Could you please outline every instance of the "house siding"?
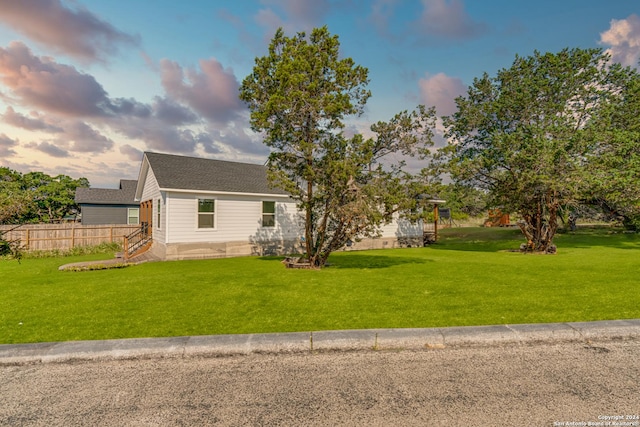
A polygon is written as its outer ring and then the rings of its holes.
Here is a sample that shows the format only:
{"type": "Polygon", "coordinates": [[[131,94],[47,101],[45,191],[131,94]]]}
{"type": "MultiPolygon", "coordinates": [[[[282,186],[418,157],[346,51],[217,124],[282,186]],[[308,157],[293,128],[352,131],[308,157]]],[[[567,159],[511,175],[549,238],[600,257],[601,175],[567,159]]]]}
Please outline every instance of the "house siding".
{"type": "Polygon", "coordinates": [[[418,247],[423,246],[423,222],[419,221],[413,223],[405,219],[400,218],[399,214],[395,213],[391,222],[379,227],[380,237],[372,238],[366,238],[352,243],[351,246],[347,246],[342,250],[361,250],[408,247],[418,247]]]}
{"type": "Polygon", "coordinates": [[[167,198],[169,207],[168,216],[171,225],[170,238],[166,243],[203,242],[219,243],[233,241],[247,241],[262,242],[283,239],[292,239],[299,238],[300,227],[296,217],[298,217],[295,202],[283,202],[267,197],[249,196],[245,197],[228,195],[217,195],[197,193],[169,193],[167,198]],[[197,203],[198,199],[215,199],[215,229],[197,229],[197,203]],[[276,227],[262,227],[262,200],[276,201],[276,227]]]}
{"type": "Polygon", "coordinates": [[[162,243],[166,243],[166,199],[165,201],[166,195],[161,192],[157,181],[150,167],[149,168],[140,200],[142,202],[149,200],[152,200],[153,204],[152,209],[152,232],[154,241],[162,243]],[[157,207],[159,199],[161,201],[161,223],[157,225],[157,207]]]}
{"type": "Polygon", "coordinates": [[[382,237],[414,237],[412,236],[422,237],[423,231],[423,226],[421,221],[414,223],[412,223],[408,220],[399,217],[399,214],[394,213],[392,222],[389,223],[380,227],[382,237]]]}
{"type": "Polygon", "coordinates": [[[82,214],[81,223],[85,225],[123,224],[128,224],[128,208],[136,208],[140,206],[136,205],[125,206],[119,205],[101,205],[81,204],[81,210],[82,214]]]}
{"type": "Polygon", "coordinates": [[[164,259],[193,259],[237,256],[294,253],[300,250],[300,234],[303,229],[299,221],[299,215],[294,202],[279,200],[268,197],[197,193],[167,192],[165,202],[166,241],[156,240],[154,231],[154,246],[152,250],[164,259]],[[198,199],[215,199],[215,229],[197,229],[197,203],[198,199]],[[262,201],[276,201],[276,227],[262,227],[262,201]]]}
{"type": "MultiPolygon", "coordinates": [[[[211,192],[165,189],[161,189],[151,167],[146,168],[143,162],[142,175],[143,188],[138,188],[140,202],[153,200],[153,244],[151,249],[157,256],[167,260],[212,258],[237,256],[300,253],[303,249],[301,241],[304,231],[304,220],[294,201],[282,195],[259,195],[247,193],[211,192]],[[215,199],[215,229],[198,229],[198,199],[215,199]],[[274,227],[262,227],[262,201],[275,201],[276,210],[274,227]],[[157,224],[157,205],[161,203],[161,223],[157,224]]],[[[381,238],[363,239],[343,249],[348,250],[419,246],[422,242],[422,223],[413,224],[396,216],[393,222],[380,228],[381,238]]]]}

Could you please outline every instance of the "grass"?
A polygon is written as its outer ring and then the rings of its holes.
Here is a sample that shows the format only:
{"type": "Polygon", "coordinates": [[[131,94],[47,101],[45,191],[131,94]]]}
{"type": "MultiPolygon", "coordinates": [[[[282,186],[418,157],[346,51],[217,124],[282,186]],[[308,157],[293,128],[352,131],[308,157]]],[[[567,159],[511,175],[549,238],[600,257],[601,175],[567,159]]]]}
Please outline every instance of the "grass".
{"type": "Polygon", "coordinates": [[[76,272],[61,272],[56,269],[63,263],[103,259],[105,255],[95,254],[64,258],[25,259],[21,262],[0,260],[0,343],[15,343],[119,338],[377,328],[402,328],[601,320],[640,317],[640,294],[635,273],[640,266],[640,236],[603,229],[589,229],[557,236],[558,255],[528,255],[512,252],[523,241],[517,229],[460,228],[443,230],[439,244],[424,248],[334,253],[330,259],[331,266],[320,271],[284,269],[277,257],[223,259],[140,264],[123,269],[76,272]]]}

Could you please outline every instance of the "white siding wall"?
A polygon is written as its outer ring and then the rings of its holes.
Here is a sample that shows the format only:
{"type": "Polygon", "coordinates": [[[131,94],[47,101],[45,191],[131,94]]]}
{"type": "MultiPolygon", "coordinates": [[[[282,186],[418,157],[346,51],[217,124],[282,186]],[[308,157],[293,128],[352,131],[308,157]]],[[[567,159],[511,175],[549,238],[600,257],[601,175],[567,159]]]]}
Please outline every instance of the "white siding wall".
{"type": "Polygon", "coordinates": [[[256,242],[273,240],[298,238],[301,234],[302,228],[299,223],[295,203],[279,201],[275,199],[257,197],[168,192],[165,205],[168,209],[169,226],[167,243],[202,243],[206,242],[215,243],[246,241],[256,242]],[[197,229],[197,213],[198,199],[215,199],[215,229],[197,229]],[[262,201],[276,201],[276,227],[261,227],[262,211],[262,201]]]}
{"type": "Polygon", "coordinates": [[[149,168],[142,193],[141,200],[141,203],[150,199],[153,200],[153,216],[152,223],[153,229],[152,231],[154,240],[162,243],[166,243],[166,200],[160,191],[159,186],[151,168],[149,168]],[[164,199],[161,203],[161,217],[162,223],[158,228],[157,219],[157,204],[159,199],[164,199]]]}
{"type": "Polygon", "coordinates": [[[160,196],[159,186],[155,177],[150,167],[148,171],[141,197],[141,201],[145,201],[147,200],[156,198],[160,196]]]}
{"type": "Polygon", "coordinates": [[[398,237],[422,236],[423,230],[422,222],[412,223],[405,219],[399,218],[399,214],[394,214],[392,222],[386,225],[381,226],[380,229],[382,233],[381,237],[385,238],[398,237]]]}

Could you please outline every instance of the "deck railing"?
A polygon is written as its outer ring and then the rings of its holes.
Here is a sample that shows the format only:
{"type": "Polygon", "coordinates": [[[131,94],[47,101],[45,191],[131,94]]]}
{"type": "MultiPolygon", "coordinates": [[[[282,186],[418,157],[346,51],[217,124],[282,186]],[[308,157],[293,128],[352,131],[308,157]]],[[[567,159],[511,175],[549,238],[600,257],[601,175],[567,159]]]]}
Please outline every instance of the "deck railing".
{"type": "Polygon", "coordinates": [[[148,222],[142,222],[139,229],[124,237],[123,254],[124,258],[127,259],[134,255],[137,252],[147,245],[151,243],[152,237],[151,231],[148,222]]]}

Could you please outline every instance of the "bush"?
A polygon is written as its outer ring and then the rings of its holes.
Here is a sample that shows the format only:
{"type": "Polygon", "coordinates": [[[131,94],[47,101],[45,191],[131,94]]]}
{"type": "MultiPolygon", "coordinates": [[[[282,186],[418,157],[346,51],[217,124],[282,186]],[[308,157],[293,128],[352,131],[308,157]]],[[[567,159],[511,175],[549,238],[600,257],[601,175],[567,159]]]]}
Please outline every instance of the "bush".
{"type": "Polygon", "coordinates": [[[0,257],[4,258],[17,259],[19,262],[21,258],[22,260],[23,254],[22,249],[20,245],[20,241],[11,241],[5,240],[0,233],[0,257]]]}

